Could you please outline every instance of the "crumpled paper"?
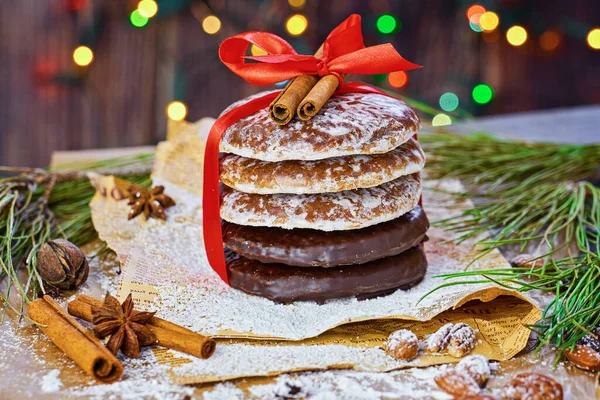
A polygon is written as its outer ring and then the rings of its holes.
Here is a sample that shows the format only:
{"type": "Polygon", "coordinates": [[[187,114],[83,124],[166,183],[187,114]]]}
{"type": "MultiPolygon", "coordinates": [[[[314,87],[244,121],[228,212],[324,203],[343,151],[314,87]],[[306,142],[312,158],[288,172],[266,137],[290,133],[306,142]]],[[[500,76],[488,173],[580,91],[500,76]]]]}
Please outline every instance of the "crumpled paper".
{"type": "MultiPolygon", "coordinates": [[[[205,129],[211,125],[205,122],[171,124],[168,140],[158,146],[153,174],[154,183],[166,186],[164,191],[178,203],[167,211],[167,221],[136,219],[127,221],[128,204],[111,194],[124,192],[129,184],[112,177],[94,176],[93,183],[100,189],[90,204],[93,220],[100,237],[119,254],[123,266],[117,294],[122,298],[131,292],[141,308],[156,309],[160,317],[217,338],[228,338],[210,360],[197,360],[182,354],[174,356],[172,351],[155,351],[160,361],[172,365],[174,381],[182,383],[196,383],[250,376],[270,375],[290,371],[348,367],[368,371],[383,371],[410,366],[420,366],[453,361],[451,356],[423,355],[410,363],[392,360],[381,347],[390,332],[401,327],[412,329],[422,339],[448,321],[468,323],[477,330],[479,343],[474,351],[496,360],[509,359],[525,346],[530,331],[522,325],[536,322],[541,314],[533,300],[515,291],[492,284],[448,286],[420,299],[442,283],[435,275],[464,270],[477,254],[472,241],[458,245],[447,242],[451,234],[432,227],[425,248],[429,266],[427,274],[422,283],[407,291],[398,291],[388,296],[362,301],[351,299],[333,300],[321,305],[310,302],[298,302],[286,305],[243,293],[224,284],[207,264],[202,241],[201,176],[205,129]],[[452,311],[462,306],[468,303],[470,308],[452,311]],[[491,303],[470,303],[473,299],[491,303]]],[[[454,215],[468,203],[458,204],[454,198],[439,191],[424,189],[423,202],[431,222],[454,215]]],[[[505,268],[510,266],[497,250],[470,264],[469,269],[505,268]]],[[[437,182],[425,181],[425,185],[452,191],[461,190],[460,181],[450,180],[437,182]]]]}

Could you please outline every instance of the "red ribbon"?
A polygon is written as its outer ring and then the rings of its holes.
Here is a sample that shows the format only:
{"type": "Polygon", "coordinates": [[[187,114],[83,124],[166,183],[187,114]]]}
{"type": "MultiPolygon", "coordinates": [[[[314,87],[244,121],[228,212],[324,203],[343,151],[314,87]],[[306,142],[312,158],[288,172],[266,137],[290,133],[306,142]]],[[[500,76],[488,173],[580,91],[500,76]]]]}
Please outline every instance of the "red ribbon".
{"type": "Polygon", "coordinates": [[[326,39],[323,46],[323,54],[320,58],[310,55],[298,55],[291,45],[283,39],[273,34],[264,32],[246,32],[227,39],[220,45],[219,54],[222,62],[233,72],[251,84],[262,86],[274,84],[301,75],[315,75],[324,76],[330,74],[336,75],[342,86],[341,74],[377,74],[415,69],[421,67],[404,59],[389,43],[368,47],[364,46],[361,28],[361,17],[354,13],[333,30],[326,39]],[[269,55],[259,56],[245,56],[250,43],[266,51],[269,55]],[[253,63],[246,63],[247,59],[257,61],[253,63]]]}
{"type": "MultiPolygon", "coordinates": [[[[263,32],[248,32],[226,39],[219,48],[219,55],[222,61],[228,68],[251,84],[260,85],[269,85],[301,75],[308,74],[323,76],[329,74],[335,74],[340,80],[338,94],[351,93],[374,93],[389,96],[384,92],[365,84],[353,82],[344,85],[340,74],[375,74],[412,69],[421,67],[403,59],[391,44],[386,44],[365,48],[360,25],[361,19],[359,15],[353,14],[332,31],[325,41],[321,58],[297,54],[290,44],[278,36],[263,32]],[[245,56],[249,44],[254,44],[270,54],[265,56],[251,57],[245,56]],[[257,63],[245,63],[248,59],[258,61],[257,63]]],[[[225,283],[229,284],[223,245],[220,211],[220,191],[219,146],[222,135],[229,127],[241,119],[269,106],[280,92],[273,92],[252,100],[230,110],[218,118],[211,129],[206,144],[204,161],[203,202],[203,230],[205,247],[209,263],[225,283]]]]}

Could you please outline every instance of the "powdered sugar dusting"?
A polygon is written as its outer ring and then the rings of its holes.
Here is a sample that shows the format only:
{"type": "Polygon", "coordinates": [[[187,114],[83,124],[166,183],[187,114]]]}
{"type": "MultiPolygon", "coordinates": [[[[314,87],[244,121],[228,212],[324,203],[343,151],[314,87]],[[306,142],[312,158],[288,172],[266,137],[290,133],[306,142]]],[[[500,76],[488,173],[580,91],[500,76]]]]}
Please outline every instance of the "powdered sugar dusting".
{"type": "Polygon", "coordinates": [[[62,381],[59,378],[60,370],[54,369],[47,373],[42,379],[42,390],[44,393],[55,392],[59,390],[63,385],[62,381]]]}
{"type": "MultiPolygon", "coordinates": [[[[418,131],[420,124],[417,115],[402,101],[378,94],[351,93],[332,97],[318,114],[309,121],[302,121],[296,118],[283,127],[270,120],[268,109],[263,109],[250,116],[239,121],[226,130],[221,140],[220,151],[267,161],[300,160],[316,160],[334,157],[359,154],[375,154],[388,152],[405,142],[418,131]]],[[[230,108],[246,102],[265,92],[234,103],[230,108]]]]}
{"type": "MultiPolygon", "coordinates": [[[[195,331],[212,335],[251,332],[255,336],[283,338],[294,340],[315,336],[337,325],[357,320],[396,317],[425,321],[450,308],[475,290],[483,290],[495,286],[491,283],[478,286],[456,286],[444,288],[421,300],[422,296],[439,285],[441,281],[433,277],[444,272],[462,271],[476,253],[470,241],[457,245],[445,241],[450,238],[448,233],[434,227],[428,231],[429,241],[424,245],[428,263],[427,275],[420,284],[408,291],[398,291],[388,296],[362,301],[353,298],[328,301],[321,305],[311,302],[298,302],[291,304],[277,304],[267,299],[246,294],[223,283],[208,264],[202,240],[202,217],[201,198],[165,180],[155,179],[155,184],[164,184],[166,193],[175,199],[177,205],[166,210],[167,221],[135,219],[127,221],[127,203],[98,199],[91,203],[93,220],[101,236],[122,256],[139,251],[138,260],[144,260],[139,275],[130,275],[133,257],[128,257],[123,268],[123,276],[127,284],[133,279],[138,283],[148,283],[156,287],[160,295],[147,307],[157,310],[160,317],[187,327],[195,331]]],[[[448,208],[450,196],[426,190],[423,194],[425,207],[431,220],[444,218],[460,211],[448,208]]],[[[494,251],[471,265],[473,269],[508,267],[507,261],[494,251]]],[[[460,188],[460,183],[445,182],[443,189],[450,190],[460,188]]]]}
{"type": "Polygon", "coordinates": [[[422,170],[425,163],[425,156],[417,141],[411,139],[407,142],[388,153],[373,155],[359,155],[331,158],[314,161],[305,161],[293,160],[277,162],[270,162],[238,156],[233,154],[226,154],[221,159],[220,177],[223,182],[230,187],[241,192],[262,194],[289,193],[299,194],[332,192],[377,186],[405,175],[409,175],[422,170]]]}
{"type": "Polygon", "coordinates": [[[407,213],[417,205],[421,192],[419,175],[407,175],[376,187],[359,189],[332,193],[298,195],[286,194],[261,195],[244,193],[225,187],[222,194],[221,216],[224,220],[242,225],[257,226],[273,226],[287,229],[300,228],[307,228],[327,231],[357,229],[388,221],[407,213]]]}

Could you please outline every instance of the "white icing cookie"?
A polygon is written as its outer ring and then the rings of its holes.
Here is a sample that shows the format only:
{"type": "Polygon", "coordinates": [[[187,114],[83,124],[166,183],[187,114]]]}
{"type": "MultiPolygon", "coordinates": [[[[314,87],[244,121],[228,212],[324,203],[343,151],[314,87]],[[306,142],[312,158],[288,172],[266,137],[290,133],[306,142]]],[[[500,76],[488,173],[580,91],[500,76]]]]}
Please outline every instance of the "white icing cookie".
{"type": "Polygon", "coordinates": [[[227,154],[222,157],[220,173],[221,181],[235,190],[247,193],[267,194],[284,193],[302,194],[335,192],[377,186],[395,179],[401,176],[418,172],[423,169],[425,162],[425,156],[419,144],[413,138],[407,142],[388,153],[373,155],[361,155],[338,157],[312,161],[291,160],[278,162],[271,162],[242,157],[232,154],[227,154]]]}
{"type": "Polygon", "coordinates": [[[418,174],[407,175],[375,187],[344,191],[333,193],[294,195],[296,194],[274,194],[270,195],[250,194],[236,191],[224,185],[222,187],[221,216],[224,220],[241,225],[282,227],[286,229],[305,228],[327,231],[359,229],[394,219],[413,209],[418,203],[421,193],[420,178],[418,174]]]}
{"type": "MultiPolygon", "coordinates": [[[[332,97],[318,114],[309,121],[302,121],[296,118],[284,126],[278,125],[270,119],[267,108],[263,109],[248,117],[240,120],[225,131],[220,144],[220,151],[245,157],[269,161],[300,160],[318,160],[327,158],[361,154],[379,154],[388,152],[409,140],[420,127],[419,119],[413,110],[400,100],[377,94],[350,93],[332,97]]],[[[230,108],[251,100],[254,96],[233,104],[230,108]]]]}

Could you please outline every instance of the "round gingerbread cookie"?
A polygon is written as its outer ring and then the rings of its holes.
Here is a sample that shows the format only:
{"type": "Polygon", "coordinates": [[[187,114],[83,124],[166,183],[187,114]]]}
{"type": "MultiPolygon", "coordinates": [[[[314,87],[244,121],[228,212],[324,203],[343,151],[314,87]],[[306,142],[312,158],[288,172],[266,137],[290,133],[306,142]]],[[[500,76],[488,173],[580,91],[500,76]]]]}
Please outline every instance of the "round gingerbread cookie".
{"type": "Polygon", "coordinates": [[[287,303],[295,301],[313,301],[321,303],[330,299],[352,297],[363,299],[389,294],[398,289],[408,289],[419,283],[425,275],[427,266],[426,258],[421,246],[416,246],[398,255],[384,258],[363,264],[333,268],[312,268],[294,267],[281,264],[266,264],[240,256],[227,250],[227,266],[230,285],[245,292],[267,298],[280,303],[287,303]]]}
{"type": "Polygon", "coordinates": [[[298,194],[335,192],[377,186],[395,179],[401,176],[414,173],[423,169],[425,162],[425,155],[418,142],[412,138],[392,151],[382,154],[345,156],[312,161],[292,160],[277,162],[271,162],[248,158],[232,154],[227,154],[222,157],[220,173],[221,181],[230,187],[241,192],[261,194],[291,193],[298,194]]]}
{"type": "Polygon", "coordinates": [[[221,214],[222,219],[240,225],[278,227],[287,229],[304,228],[326,231],[347,230],[358,229],[392,220],[412,210],[418,203],[421,193],[421,186],[419,174],[407,175],[375,187],[350,190],[333,193],[294,195],[296,194],[276,194],[268,195],[250,194],[237,191],[222,185],[221,214]]]}
{"type": "MultiPolygon", "coordinates": [[[[220,141],[220,151],[246,157],[267,161],[302,160],[316,160],[335,157],[362,154],[379,154],[388,152],[409,140],[420,127],[419,119],[413,110],[400,100],[377,94],[350,93],[332,97],[315,117],[308,121],[302,121],[296,118],[286,125],[281,126],[272,121],[266,108],[238,121],[225,131],[220,141]]],[[[233,104],[230,108],[249,101],[251,97],[233,104]]]]}
{"type": "Polygon", "coordinates": [[[223,241],[227,248],[244,257],[266,263],[278,263],[302,267],[336,267],[341,265],[362,264],[378,259],[399,254],[425,240],[429,222],[423,209],[419,205],[407,213],[393,220],[361,229],[327,232],[310,229],[287,229],[268,227],[255,227],[226,223],[223,227],[223,241]]]}

